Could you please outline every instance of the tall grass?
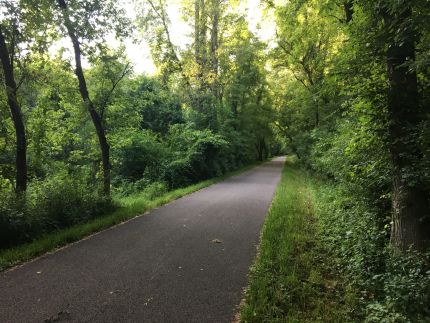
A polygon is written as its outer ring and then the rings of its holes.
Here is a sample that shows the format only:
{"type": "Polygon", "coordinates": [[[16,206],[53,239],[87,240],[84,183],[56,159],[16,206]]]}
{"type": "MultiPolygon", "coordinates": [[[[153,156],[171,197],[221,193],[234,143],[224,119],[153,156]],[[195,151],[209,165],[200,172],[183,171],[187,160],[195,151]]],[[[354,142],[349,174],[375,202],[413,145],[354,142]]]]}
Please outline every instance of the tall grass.
{"type": "Polygon", "coordinates": [[[318,221],[314,213],[313,202],[315,198],[313,186],[319,183],[312,181],[308,175],[297,166],[293,159],[288,159],[284,168],[281,181],[278,187],[271,207],[263,229],[262,238],[257,259],[251,270],[249,287],[246,293],[245,302],[241,309],[241,321],[246,322],[351,322],[355,299],[353,294],[345,290],[341,279],[331,267],[332,263],[329,255],[320,238],[323,233],[319,228],[318,221]]]}

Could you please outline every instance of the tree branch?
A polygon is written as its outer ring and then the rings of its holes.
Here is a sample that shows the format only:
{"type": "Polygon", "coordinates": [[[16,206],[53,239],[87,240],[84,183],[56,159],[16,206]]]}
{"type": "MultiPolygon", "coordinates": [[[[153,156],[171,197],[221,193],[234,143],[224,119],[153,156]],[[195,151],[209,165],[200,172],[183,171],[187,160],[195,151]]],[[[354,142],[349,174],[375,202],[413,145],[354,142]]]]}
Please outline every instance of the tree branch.
{"type": "Polygon", "coordinates": [[[111,88],[107,94],[106,95],[104,100],[100,106],[101,114],[101,120],[105,119],[104,118],[104,114],[105,110],[108,105],[113,93],[115,90],[120,81],[130,72],[132,68],[129,62],[127,62],[127,63],[119,77],[115,80],[112,80],[112,84],[111,88]]]}

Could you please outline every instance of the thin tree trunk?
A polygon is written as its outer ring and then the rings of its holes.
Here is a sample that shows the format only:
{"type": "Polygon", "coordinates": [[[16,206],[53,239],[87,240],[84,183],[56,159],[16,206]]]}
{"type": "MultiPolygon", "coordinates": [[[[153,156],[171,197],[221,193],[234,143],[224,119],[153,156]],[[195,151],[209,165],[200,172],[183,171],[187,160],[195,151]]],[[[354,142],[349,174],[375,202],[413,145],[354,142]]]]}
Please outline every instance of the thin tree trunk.
{"type": "Polygon", "coordinates": [[[316,102],[315,113],[315,128],[318,128],[320,124],[320,120],[319,107],[318,102],[316,102]]]}
{"type": "Polygon", "coordinates": [[[347,23],[349,23],[353,18],[354,9],[353,8],[353,1],[351,0],[349,0],[344,2],[345,21],[347,23]]]}
{"type": "Polygon", "coordinates": [[[65,26],[73,45],[76,66],[75,73],[79,82],[79,89],[81,96],[94,124],[98,138],[101,151],[103,175],[103,192],[107,197],[110,193],[110,163],[109,159],[110,149],[105,133],[101,118],[90,98],[82,66],[81,59],[82,54],[81,53],[80,44],[72,24],[69,17],[68,8],[65,0],[57,0],[58,3],[63,13],[65,26]]]}
{"type": "Polygon", "coordinates": [[[201,73],[202,77],[203,77],[205,73],[205,69],[207,65],[208,60],[207,57],[208,52],[207,47],[207,34],[206,36],[207,28],[207,18],[206,5],[205,0],[200,0],[200,16],[199,14],[200,22],[199,26],[200,28],[200,34],[199,38],[200,42],[200,46],[201,66],[201,73]]]}
{"type": "Polygon", "coordinates": [[[0,58],[3,69],[7,98],[16,134],[16,178],[15,189],[18,194],[26,191],[27,185],[27,165],[26,152],[27,148],[26,139],[25,128],[21,109],[17,99],[17,86],[15,81],[13,68],[3,33],[0,26],[0,58]]]}
{"type": "MultiPolygon", "coordinates": [[[[201,72],[202,68],[201,47],[200,26],[201,22],[200,17],[200,10],[201,12],[200,4],[201,0],[195,0],[194,5],[194,50],[195,59],[198,69],[196,78],[198,83],[197,88],[199,92],[201,88],[202,78],[202,74],[201,72]]],[[[196,93],[194,96],[193,102],[198,111],[201,112],[201,108],[202,102],[199,93],[196,93]]]]}
{"type": "Polygon", "coordinates": [[[216,131],[217,125],[217,104],[222,102],[219,99],[219,88],[218,69],[219,65],[218,58],[218,52],[219,42],[218,38],[219,28],[220,4],[220,0],[212,0],[211,13],[212,11],[212,23],[210,45],[210,65],[211,71],[213,75],[213,80],[211,84],[211,91],[214,98],[214,102],[212,104],[212,113],[211,128],[216,131]]]}
{"type": "Polygon", "coordinates": [[[195,0],[195,9],[194,20],[195,18],[194,25],[194,29],[195,55],[195,59],[198,64],[200,63],[200,0],[195,0]]]}
{"type": "Polygon", "coordinates": [[[167,40],[171,55],[172,55],[175,61],[178,65],[181,75],[185,82],[188,87],[191,87],[190,82],[188,75],[186,75],[183,64],[179,57],[178,53],[176,51],[175,47],[172,42],[168,25],[168,20],[164,5],[165,4],[160,1],[160,10],[158,10],[155,4],[152,0],[148,0],[149,3],[154,11],[158,16],[160,19],[162,23],[163,27],[167,40]]]}
{"type": "Polygon", "coordinates": [[[205,0],[195,0],[195,16],[194,31],[195,43],[194,47],[195,51],[195,57],[196,63],[198,67],[197,75],[198,85],[199,90],[201,90],[205,87],[204,76],[204,71],[206,66],[207,60],[206,37],[206,28],[207,30],[206,21],[207,17],[206,13],[205,0]]]}
{"type": "Polygon", "coordinates": [[[256,144],[257,153],[257,157],[259,161],[263,161],[264,159],[264,150],[265,142],[264,138],[259,138],[256,144]]]}
{"type": "Polygon", "coordinates": [[[218,82],[218,47],[219,45],[218,40],[219,26],[220,4],[220,0],[212,0],[212,17],[211,42],[211,64],[212,72],[214,75],[214,81],[212,87],[213,94],[217,100],[219,99],[218,82]]]}
{"type": "MultiPolygon", "coordinates": [[[[415,71],[409,71],[407,66],[403,66],[406,62],[415,60],[415,40],[409,35],[405,35],[403,44],[393,41],[394,35],[389,34],[391,39],[387,52],[387,66],[389,82],[388,102],[390,151],[393,168],[393,194],[392,198],[393,210],[393,215],[391,238],[392,245],[401,250],[406,250],[411,246],[415,249],[422,249],[429,245],[430,225],[430,212],[428,200],[429,194],[422,187],[418,181],[407,179],[407,173],[412,172],[417,159],[422,155],[419,147],[418,138],[414,134],[423,118],[419,105],[419,98],[417,82],[417,76],[415,71]]],[[[388,30],[393,25],[398,26],[411,19],[412,11],[409,7],[395,17],[386,11],[383,17],[388,30]]]]}

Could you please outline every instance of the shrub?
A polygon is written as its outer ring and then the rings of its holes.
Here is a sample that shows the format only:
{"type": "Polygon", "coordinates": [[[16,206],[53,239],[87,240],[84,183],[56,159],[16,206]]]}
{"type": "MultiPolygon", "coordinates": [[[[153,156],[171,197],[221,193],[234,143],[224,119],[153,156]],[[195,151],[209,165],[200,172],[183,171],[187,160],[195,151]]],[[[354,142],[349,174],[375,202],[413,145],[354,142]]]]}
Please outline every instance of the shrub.
{"type": "Polygon", "coordinates": [[[361,293],[362,308],[359,309],[366,318],[366,322],[427,322],[430,315],[430,255],[416,252],[408,252],[404,254],[392,251],[388,244],[389,230],[389,225],[381,226],[387,219],[380,219],[377,210],[371,206],[364,196],[355,193],[353,184],[329,184],[318,191],[317,209],[324,236],[325,243],[336,257],[338,268],[347,276],[352,287],[361,293]]]}
{"type": "Polygon", "coordinates": [[[20,243],[30,241],[43,234],[83,222],[98,216],[114,208],[112,202],[102,197],[87,184],[80,180],[71,176],[64,172],[51,177],[43,181],[32,181],[27,191],[26,196],[18,199],[13,196],[8,196],[4,192],[0,204],[0,248],[10,247],[20,243]]]}
{"type": "Polygon", "coordinates": [[[221,136],[213,133],[209,130],[195,130],[182,125],[175,125],[170,129],[168,140],[170,150],[171,149],[173,158],[166,166],[164,178],[171,188],[175,188],[220,175],[224,172],[226,168],[222,163],[223,159],[221,153],[228,145],[227,141],[221,136]]]}
{"type": "Polygon", "coordinates": [[[385,271],[380,274],[373,277],[373,279],[379,281],[382,287],[381,295],[367,306],[367,322],[428,322],[430,315],[430,254],[422,254],[410,251],[405,254],[400,254],[389,249],[385,249],[386,261],[386,266],[385,271]]]}
{"type": "Polygon", "coordinates": [[[117,175],[130,181],[136,181],[140,179],[145,175],[145,177],[152,180],[156,180],[162,176],[163,168],[163,162],[168,156],[168,152],[165,145],[154,134],[149,131],[140,131],[142,132],[135,133],[124,143],[116,151],[117,161],[115,169],[117,175]]]}
{"type": "Polygon", "coordinates": [[[17,199],[12,193],[0,192],[0,248],[12,246],[13,244],[25,241],[28,237],[29,225],[26,215],[24,206],[23,199],[17,199]]]}

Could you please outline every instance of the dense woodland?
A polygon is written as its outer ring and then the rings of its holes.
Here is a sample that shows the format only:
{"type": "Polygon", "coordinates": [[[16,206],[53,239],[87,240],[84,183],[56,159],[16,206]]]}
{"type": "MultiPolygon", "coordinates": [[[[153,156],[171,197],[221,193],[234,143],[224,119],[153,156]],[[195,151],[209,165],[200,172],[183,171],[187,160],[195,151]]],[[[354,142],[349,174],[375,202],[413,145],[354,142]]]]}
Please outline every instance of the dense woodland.
{"type": "Polygon", "coordinates": [[[0,95],[0,248],[7,248],[31,241],[45,234],[105,215],[120,206],[120,199],[147,189],[158,194],[217,176],[272,156],[284,154],[296,155],[302,166],[328,184],[319,194],[320,224],[339,271],[361,295],[357,316],[370,322],[425,322],[430,318],[430,270],[428,254],[430,239],[430,3],[426,0],[313,0],[261,1],[260,10],[277,25],[271,44],[262,42],[250,29],[240,1],[206,0],[181,0],[182,14],[193,32],[191,44],[185,48],[176,46],[171,39],[172,24],[167,13],[168,0],[135,0],[137,19],[131,20],[117,2],[112,0],[0,0],[0,51],[2,88],[0,95]],[[111,47],[113,34],[119,42],[129,37],[144,38],[150,45],[157,72],[154,77],[135,73],[123,46],[111,47]],[[61,48],[53,52],[52,47],[60,42],[61,48]]]}

